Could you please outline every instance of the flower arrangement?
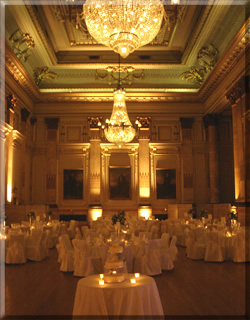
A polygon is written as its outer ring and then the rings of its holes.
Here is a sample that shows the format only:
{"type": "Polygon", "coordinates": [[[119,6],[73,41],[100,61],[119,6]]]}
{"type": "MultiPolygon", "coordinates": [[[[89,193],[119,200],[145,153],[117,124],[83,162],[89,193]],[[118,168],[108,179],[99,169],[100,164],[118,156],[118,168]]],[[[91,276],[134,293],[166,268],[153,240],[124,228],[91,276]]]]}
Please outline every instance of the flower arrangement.
{"type": "Polygon", "coordinates": [[[47,215],[51,217],[52,215],[53,217],[53,213],[50,209],[47,213],[47,215]]]}
{"type": "Polygon", "coordinates": [[[200,214],[201,219],[203,217],[204,218],[208,218],[208,214],[206,209],[201,209],[200,214]]]}
{"type": "Polygon", "coordinates": [[[195,218],[197,217],[196,210],[192,208],[192,210],[191,208],[188,212],[188,214],[192,215],[192,218],[196,219],[195,218]]]}
{"type": "Polygon", "coordinates": [[[35,212],[34,211],[30,211],[26,214],[28,218],[32,218],[33,217],[34,219],[35,215],[35,212]]]}
{"type": "Polygon", "coordinates": [[[227,217],[232,220],[238,220],[238,213],[235,211],[230,211],[232,212],[228,212],[227,217]]]}
{"type": "Polygon", "coordinates": [[[114,226],[117,222],[120,222],[121,225],[125,225],[126,219],[125,215],[126,215],[124,210],[119,210],[118,213],[113,215],[112,218],[112,222],[114,226]]]}

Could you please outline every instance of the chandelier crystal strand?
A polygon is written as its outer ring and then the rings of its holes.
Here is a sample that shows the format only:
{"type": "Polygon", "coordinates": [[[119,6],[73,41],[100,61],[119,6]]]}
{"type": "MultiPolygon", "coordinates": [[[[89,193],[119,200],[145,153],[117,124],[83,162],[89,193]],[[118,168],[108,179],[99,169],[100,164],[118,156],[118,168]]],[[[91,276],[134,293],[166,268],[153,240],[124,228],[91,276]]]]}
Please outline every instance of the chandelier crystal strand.
{"type": "Polygon", "coordinates": [[[126,143],[128,143],[132,141],[135,135],[136,131],[133,127],[129,119],[126,106],[125,97],[125,91],[121,89],[117,89],[119,90],[114,91],[114,102],[112,114],[110,120],[107,119],[106,122],[107,124],[104,130],[105,136],[108,141],[114,143],[120,147],[121,147],[126,143]]]}
{"type": "Polygon", "coordinates": [[[136,49],[150,43],[155,38],[159,31],[162,23],[164,9],[161,0],[156,0],[86,0],[83,9],[86,24],[89,32],[96,41],[111,48],[125,58],[136,49]]]}

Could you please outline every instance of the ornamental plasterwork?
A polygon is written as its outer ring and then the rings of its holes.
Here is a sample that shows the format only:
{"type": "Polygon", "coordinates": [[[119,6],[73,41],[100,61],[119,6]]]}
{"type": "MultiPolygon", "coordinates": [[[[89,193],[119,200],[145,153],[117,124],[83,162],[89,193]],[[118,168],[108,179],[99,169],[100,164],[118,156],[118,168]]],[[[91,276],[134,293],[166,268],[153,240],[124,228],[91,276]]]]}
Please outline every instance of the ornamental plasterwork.
{"type": "Polygon", "coordinates": [[[211,43],[208,47],[202,47],[199,51],[197,55],[197,61],[201,68],[195,67],[196,66],[191,67],[189,71],[182,73],[180,77],[183,80],[189,81],[195,84],[201,85],[203,82],[207,73],[211,71],[215,65],[217,61],[219,52],[211,43]]]}
{"type": "Polygon", "coordinates": [[[56,79],[57,79],[58,75],[56,73],[49,71],[49,68],[45,66],[43,67],[38,67],[33,70],[33,76],[36,84],[39,85],[43,82],[48,81],[52,81],[56,79]]]}
{"type": "Polygon", "coordinates": [[[101,80],[106,81],[109,85],[116,84],[120,82],[120,84],[126,84],[130,85],[136,80],[144,79],[145,73],[144,75],[144,70],[138,69],[133,68],[132,66],[124,67],[123,66],[117,67],[110,66],[104,69],[97,69],[96,72],[95,76],[96,80],[101,80]]]}
{"type": "Polygon", "coordinates": [[[12,47],[13,51],[19,60],[24,60],[22,61],[26,62],[31,53],[31,51],[34,47],[35,45],[35,43],[33,39],[30,35],[29,33],[25,33],[18,29],[11,35],[9,39],[12,47]]]}

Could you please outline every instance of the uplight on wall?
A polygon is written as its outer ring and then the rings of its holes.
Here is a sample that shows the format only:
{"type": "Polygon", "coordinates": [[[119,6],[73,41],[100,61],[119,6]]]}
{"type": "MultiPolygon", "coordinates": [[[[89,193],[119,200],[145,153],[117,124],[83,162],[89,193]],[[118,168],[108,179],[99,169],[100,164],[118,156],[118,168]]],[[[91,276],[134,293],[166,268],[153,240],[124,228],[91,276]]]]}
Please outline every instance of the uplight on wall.
{"type": "Polygon", "coordinates": [[[7,187],[7,201],[10,202],[12,201],[12,188],[11,184],[8,184],[7,187]]]}
{"type": "Polygon", "coordinates": [[[146,219],[147,221],[152,215],[152,207],[148,206],[140,206],[138,209],[138,218],[142,217],[146,219]]]}
{"type": "Polygon", "coordinates": [[[88,210],[88,214],[89,220],[95,221],[100,217],[102,217],[102,207],[96,206],[92,207],[91,206],[88,210]]]}

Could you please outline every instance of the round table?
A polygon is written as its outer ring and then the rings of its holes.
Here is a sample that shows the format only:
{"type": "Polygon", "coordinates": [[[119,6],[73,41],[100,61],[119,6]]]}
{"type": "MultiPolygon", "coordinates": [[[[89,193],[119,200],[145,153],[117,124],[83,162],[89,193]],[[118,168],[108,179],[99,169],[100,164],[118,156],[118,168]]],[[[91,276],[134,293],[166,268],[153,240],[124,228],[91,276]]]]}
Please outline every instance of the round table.
{"type": "Polygon", "coordinates": [[[135,284],[130,284],[130,278],[134,277],[134,274],[124,274],[125,278],[124,282],[111,284],[109,283],[104,283],[104,285],[99,285],[99,275],[95,275],[84,278],[78,281],[74,303],[73,314],[74,316],[79,315],[95,315],[95,316],[99,315],[103,316],[110,315],[146,315],[153,316],[151,315],[164,316],[160,298],[156,284],[153,278],[148,276],[142,275],[137,279],[135,284]]]}

